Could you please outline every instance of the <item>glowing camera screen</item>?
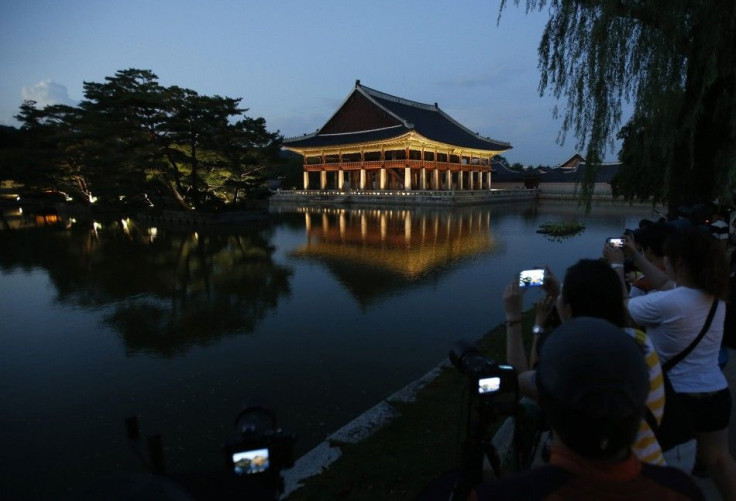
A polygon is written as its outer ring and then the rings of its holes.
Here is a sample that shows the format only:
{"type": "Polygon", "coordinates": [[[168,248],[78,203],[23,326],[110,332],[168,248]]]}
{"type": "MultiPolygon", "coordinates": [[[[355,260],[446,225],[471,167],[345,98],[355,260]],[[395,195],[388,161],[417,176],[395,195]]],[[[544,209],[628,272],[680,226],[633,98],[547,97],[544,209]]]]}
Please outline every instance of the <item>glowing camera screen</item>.
{"type": "Polygon", "coordinates": [[[478,394],[492,393],[496,392],[500,389],[501,381],[501,377],[489,377],[487,378],[482,378],[478,380],[478,394]]]}
{"type": "Polygon", "coordinates": [[[232,459],[234,467],[234,472],[239,475],[245,475],[263,472],[267,470],[269,466],[269,452],[267,448],[244,451],[240,451],[232,454],[232,459]]]}
{"type": "Polygon", "coordinates": [[[544,281],[544,269],[530,269],[521,271],[519,277],[519,286],[524,287],[528,287],[541,286],[544,281]]]}

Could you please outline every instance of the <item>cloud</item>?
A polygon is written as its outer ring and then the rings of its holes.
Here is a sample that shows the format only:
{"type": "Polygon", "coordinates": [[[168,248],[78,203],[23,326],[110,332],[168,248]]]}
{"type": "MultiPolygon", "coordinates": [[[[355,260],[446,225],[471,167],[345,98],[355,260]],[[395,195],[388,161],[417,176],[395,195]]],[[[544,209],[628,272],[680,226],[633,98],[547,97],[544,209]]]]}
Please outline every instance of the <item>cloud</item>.
{"type": "Polygon", "coordinates": [[[51,80],[46,80],[29,87],[23,86],[21,92],[22,100],[31,100],[36,102],[38,108],[43,108],[48,105],[57,104],[75,105],[79,103],[69,98],[67,87],[51,80]]]}

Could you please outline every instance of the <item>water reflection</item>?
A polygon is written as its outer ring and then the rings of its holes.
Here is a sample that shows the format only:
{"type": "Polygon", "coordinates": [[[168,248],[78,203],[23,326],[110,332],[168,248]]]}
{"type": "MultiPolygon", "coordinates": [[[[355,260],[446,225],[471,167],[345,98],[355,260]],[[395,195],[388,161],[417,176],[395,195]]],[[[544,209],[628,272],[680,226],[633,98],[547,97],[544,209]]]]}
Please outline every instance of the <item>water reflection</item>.
{"type": "Polygon", "coordinates": [[[41,219],[39,224],[28,223],[1,232],[0,267],[5,270],[41,268],[46,270],[56,290],[56,301],[67,305],[88,308],[109,307],[102,319],[122,336],[128,354],[141,352],[169,357],[183,353],[194,345],[207,345],[226,335],[251,332],[267,312],[275,308],[280,298],[289,295],[291,270],[272,261],[273,247],[269,243],[269,236],[260,230],[240,230],[236,232],[174,232],[143,226],[127,219],[105,223],[96,222],[81,224],[66,220],[50,227],[41,219]]]}
{"type": "Polygon", "coordinates": [[[302,208],[307,244],[294,250],[292,256],[322,262],[350,291],[361,304],[366,304],[385,294],[400,288],[408,287],[426,277],[448,269],[453,263],[497,250],[498,244],[489,231],[491,212],[487,206],[470,210],[382,209],[302,208]]]}

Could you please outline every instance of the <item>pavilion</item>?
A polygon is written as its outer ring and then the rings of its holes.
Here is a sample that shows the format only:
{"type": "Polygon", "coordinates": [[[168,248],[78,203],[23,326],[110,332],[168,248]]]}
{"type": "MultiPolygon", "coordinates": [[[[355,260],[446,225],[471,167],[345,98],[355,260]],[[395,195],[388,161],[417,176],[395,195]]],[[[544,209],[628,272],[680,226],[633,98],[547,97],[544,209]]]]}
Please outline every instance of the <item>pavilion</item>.
{"type": "Polygon", "coordinates": [[[364,86],[357,80],[354,88],[339,108],[325,124],[313,134],[283,140],[284,148],[302,155],[304,160],[303,184],[305,190],[313,189],[346,191],[359,190],[418,191],[429,190],[466,191],[491,189],[491,158],[511,148],[511,144],[484,137],[466,128],[441,110],[438,105],[423,104],[387,94],[364,86]]]}

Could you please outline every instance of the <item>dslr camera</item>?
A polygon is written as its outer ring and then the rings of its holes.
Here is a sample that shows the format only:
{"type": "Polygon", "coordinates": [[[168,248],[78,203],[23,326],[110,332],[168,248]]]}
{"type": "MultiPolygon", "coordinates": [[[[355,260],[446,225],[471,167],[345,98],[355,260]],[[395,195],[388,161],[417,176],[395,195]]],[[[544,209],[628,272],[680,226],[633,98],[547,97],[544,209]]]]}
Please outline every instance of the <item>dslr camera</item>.
{"type": "Polygon", "coordinates": [[[265,492],[278,493],[283,492],[283,480],[281,476],[281,470],[292,467],[294,463],[294,446],[296,439],[295,435],[288,433],[277,427],[275,414],[267,408],[261,407],[247,407],[240,412],[235,422],[236,436],[234,441],[225,445],[223,449],[231,474],[245,483],[260,486],[265,492]]]}
{"type": "Polygon", "coordinates": [[[518,389],[517,372],[513,366],[506,364],[500,364],[481,355],[475,347],[463,341],[459,341],[455,344],[450,352],[449,357],[453,365],[463,374],[467,377],[471,394],[480,405],[492,409],[497,415],[512,415],[517,411],[518,389]]]}

